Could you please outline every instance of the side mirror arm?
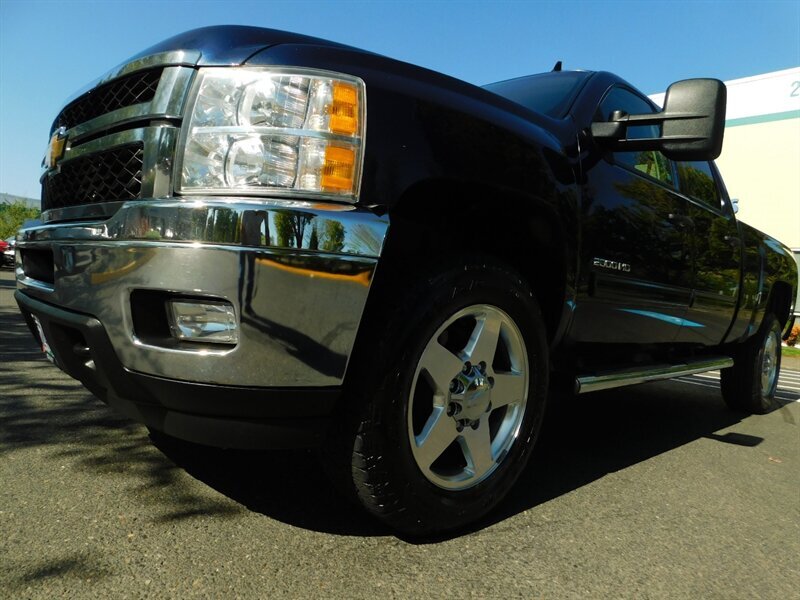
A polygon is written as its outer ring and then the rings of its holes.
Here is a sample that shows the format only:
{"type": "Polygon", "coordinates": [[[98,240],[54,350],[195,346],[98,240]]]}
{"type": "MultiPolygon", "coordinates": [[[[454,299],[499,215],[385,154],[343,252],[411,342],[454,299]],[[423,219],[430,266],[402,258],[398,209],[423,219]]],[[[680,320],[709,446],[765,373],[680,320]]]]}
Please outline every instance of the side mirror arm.
{"type": "Polygon", "coordinates": [[[696,79],[677,82],[669,87],[665,95],[664,110],[654,113],[629,115],[621,111],[615,111],[608,122],[593,122],[590,127],[591,134],[598,144],[614,151],[660,150],[669,158],[676,160],[711,160],[717,158],[721,152],[724,132],[726,95],[725,85],[720,81],[709,79],[696,79]],[[627,127],[632,126],[641,126],[658,125],[661,131],[661,136],[654,138],[627,139],[627,127]]]}

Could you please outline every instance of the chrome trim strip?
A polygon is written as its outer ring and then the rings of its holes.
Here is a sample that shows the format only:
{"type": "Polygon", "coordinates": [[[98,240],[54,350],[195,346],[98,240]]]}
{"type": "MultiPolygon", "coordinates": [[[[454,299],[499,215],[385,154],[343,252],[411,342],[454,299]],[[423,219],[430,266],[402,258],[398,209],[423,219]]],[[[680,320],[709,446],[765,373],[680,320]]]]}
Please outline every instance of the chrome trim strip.
{"type": "Polygon", "coordinates": [[[706,359],[686,362],[681,364],[652,366],[643,370],[610,372],[602,375],[577,377],[575,383],[575,393],[579,394],[625,386],[667,379],[730,367],[735,363],[731,357],[713,357],[706,359]]]}
{"type": "Polygon", "coordinates": [[[82,123],[68,130],[67,133],[68,139],[71,145],[76,145],[81,139],[99,131],[113,127],[141,120],[150,114],[150,103],[146,102],[129,106],[112,111],[90,120],[82,123]]]}
{"type": "Polygon", "coordinates": [[[167,125],[147,127],[144,138],[144,151],[142,169],[142,179],[141,198],[165,197],[172,195],[173,188],[172,183],[174,161],[173,159],[180,129],[167,125]]]}
{"type": "Polygon", "coordinates": [[[302,137],[312,138],[344,143],[357,147],[362,145],[362,138],[359,136],[350,136],[306,129],[263,126],[203,126],[193,128],[194,132],[199,133],[236,134],[247,134],[302,137]]]}
{"type": "Polygon", "coordinates": [[[140,70],[163,66],[184,66],[193,67],[197,65],[202,55],[199,50],[178,50],[159,53],[143,57],[124,63],[113,68],[100,77],[97,84],[99,85],[120,77],[134,72],[140,70]]]}
{"type": "Polygon", "coordinates": [[[27,277],[21,267],[17,269],[17,283],[26,288],[34,289],[49,294],[54,292],[54,286],[48,283],[27,277]]]}
{"type": "Polygon", "coordinates": [[[152,242],[158,245],[173,243],[184,245],[212,244],[218,246],[267,248],[273,251],[289,251],[293,254],[302,251],[319,254],[376,258],[381,254],[389,224],[388,216],[378,216],[368,210],[349,205],[302,201],[285,201],[275,198],[258,200],[242,198],[193,197],[189,198],[155,199],[125,202],[107,222],[58,223],[20,230],[19,249],[40,243],[85,241],[102,242],[152,242]],[[312,230],[317,230],[316,243],[312,239],[312,230]],[[293,231],[287,235],[287,227],[293,231]]]}
{"type": "Polygon", "coordinates": [[[139,128],[116,133],[92,140],[86,143],[76,147],[68,147],[58,165],[62,165],[85,155],[103,151],[119,146],[139,142],[144,142],[145,136],[145,128],[139,128]]]}
{"type": "Polygon", "coordinates": [[[88,220],[86,219],[96,220],[105,219],[113,215],[124,203],[124,201],[117,201],[113,202],[106,202],[47,210],[42,216],[43,222],[60,221],[88,220]]]}
{"type": "Polygon", "coordinates": [[[196,73],[195,69],[183,67],[168,67],[163,71],[156,94],[151,102],[152,114],[165,118],[177,118],[182,116],[185,103],[191,84],[196,73]]]}
{"type": "Polygon", "coordinates": [[[155,54],[125,62],[109,70],[103,75],[81,88],[66,99],[62,104],[62,108],[84,94],[96,87],[122,76],[141,70],[163,66],[182,66],[193,67],[197,65],[202,55],[200,51],[192,50],[180,50],[155,54]]]}

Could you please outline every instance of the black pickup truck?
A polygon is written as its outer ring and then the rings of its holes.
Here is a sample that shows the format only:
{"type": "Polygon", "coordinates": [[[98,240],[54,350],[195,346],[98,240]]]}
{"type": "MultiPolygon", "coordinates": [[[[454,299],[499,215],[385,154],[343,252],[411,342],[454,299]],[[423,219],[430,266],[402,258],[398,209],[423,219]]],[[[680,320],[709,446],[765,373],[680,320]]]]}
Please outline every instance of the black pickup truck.
{"type": "Polygon", "coordinates": [[[686,80],[670,86],[662,111],[628,83],[611,73],[560,70],[478,87],[431,71],[336,43],[275,30],[227,26],[194,30],[166,40],[118,66],[67,103],[54,122],[42,176],[43,225],[20,231],[15,265],[20,309],[50,360],[114,408],[167,436],[226,448],[319,447],[335,481],[377,516],[401,531],[421,533],[458,527],[488,512],[510,489],[533,449],[552,389],[580,393],[721,368],[722,396],[735,410],[762,413],[774,408],[782,332],[789,330],[798,276],[791,252],[778,241],[738,221],[713,160],[722,150],[726,89],[717,79],[686,80]]]}

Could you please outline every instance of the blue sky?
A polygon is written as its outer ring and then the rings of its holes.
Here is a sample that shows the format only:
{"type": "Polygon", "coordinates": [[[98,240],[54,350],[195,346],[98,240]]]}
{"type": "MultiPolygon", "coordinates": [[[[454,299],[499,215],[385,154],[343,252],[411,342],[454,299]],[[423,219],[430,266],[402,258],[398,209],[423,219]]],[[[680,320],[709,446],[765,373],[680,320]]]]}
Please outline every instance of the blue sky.
{"type": "Polygon", "coordinates": [[[39,165],[46,146],[49,127],[66,97],[134,53],[181,31],[212,24],[246,24],[283,29],[335,40],[417,64],[478,84],[549,70],[558,59],[564,61],[564,67],[615,71],[647,93],[662,91],[671,82],[683,78],[705,76],[726,80],[800,66],[800,1],[562,1],[473,2],[453,1],[402,2],[308,1],[218,1],[202,0],[162,2],[111,0],[100,2],[69,0],[0,0],[0,192],[38,198],[39,165]]]}

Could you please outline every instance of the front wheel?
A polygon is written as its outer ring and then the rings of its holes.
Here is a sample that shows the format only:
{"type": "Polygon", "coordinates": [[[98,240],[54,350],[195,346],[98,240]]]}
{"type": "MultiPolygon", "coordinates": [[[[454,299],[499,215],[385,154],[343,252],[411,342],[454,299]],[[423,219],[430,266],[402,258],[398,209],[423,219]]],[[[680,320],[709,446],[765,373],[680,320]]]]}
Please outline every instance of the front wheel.
{"type": "Polygon", "coordinates": [[[460,527],[484,515],[503,498],[524,468],[540,427],[544,411],[548,370],[544,326],[534,296],[518,275],[503,266],[485,261],[447,270],[431,278],[404,299],[389,319],[372,334],[377,347],[355,370],[363,376],[355,383],[352,399],[358,416],[355,434],[346,445],[354,492],[368,510],[398,530],[417,535],[460,527]]]}
{"type": "Polygon", "coordinates": [[[721,389],[723,398],[730,408],[756,414],[764,414],[779,406],[775,397],[780,370],[781,358],[781,325],[774,315],[768,314],[758,333],[739,348],[734,358],[734,367],[721,370],[721,389]]]}

